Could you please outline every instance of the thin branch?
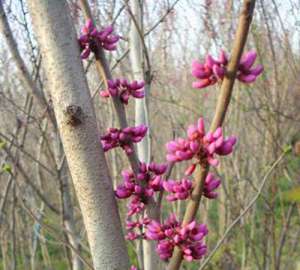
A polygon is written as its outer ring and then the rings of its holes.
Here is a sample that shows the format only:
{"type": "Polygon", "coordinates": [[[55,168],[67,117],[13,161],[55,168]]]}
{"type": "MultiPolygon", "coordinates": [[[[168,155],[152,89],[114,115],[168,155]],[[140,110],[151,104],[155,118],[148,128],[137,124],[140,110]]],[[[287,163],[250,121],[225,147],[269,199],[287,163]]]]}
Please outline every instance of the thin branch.
{"type": "Polygon", "coordinates": [[[17,161],[15,159],[10,151],[4,146],[3,150],[7,153],[8,157],[11,159],[15,166],[15,167],[22,176],[25,181],[36,193],[41,200],[47,205],[49,209],[51,209],[54,213],[59,214],[60,212],[56,207],[52,205],[49,201],[44,195],[38,187],[31,181],[30,177],[26,174],[25,170],[21,164],[17,161]]]}
{"type": "Polygon", "coordinates": [[[52,170],[48,168],[48,167],[38,160],[31,154],[29,152],[25,151],[22,145],[20,145],[7,137],[7,136],[0,132],[0,137],[4,138],[4,139],[18,149],[24,154],[30,158],[33,161],[40,165],[44,170],[48,172],[51,176],[56,177],[56,174],[52,172],[52,170]]]}
{"type": "Polygon", "coordinates": [[[80,259],[89,269],[94,270],[93,266],[84,258],[78,252],[74,246],[69,243],[67,243],[59,238],[54,236],[54,233],[57,232],[57,229],[52,227],[51,225],[47,224],[42,221],[37,217],[35,215],[32,211],[25,203],[25,199],[21,200],[20,199],[21,205],[29,215],[30,216],[36,221],[45,229],[49,232],[53,232],[52,236],[54,239],[55,237],[57,241],[63,245],[67,246],[75,252],[76,254],[80,259]]]}
{"type": "Polygon", "coordinates": [[[292,219],[292,214],[297,205],[295,202],[289,207],[287,216],[287,220],[284,225],[283,223],[283,228],[281,232],[280,237],[279,245],[276,252],[276,258],[275,269],[278,270],[280,269],[281,260],[282,250],[286,241],[288,229],[290,228],[290,224],[292,219]]]}
{"type": "Polygon", "coordinates": [[[20,54],[18,49],[17,44],[14,38],[5,13],[3,5],[3,1],[0,1],[0,30],[4,36],[6,40],[9,50],[12,55],[22,79],[29,93],[30,93],[34,96],[42,110],[46,110],[52,122],[55,126],[55,118],[53,113],[48,105],[44,95],[42,91],[40,91],[35,83],[31,78],[30,74],[20,54]]]}
{"type": "MultiPolygon", "coordinates": [[[[241,14],[239,20],[230,60],[227,69],[226,77],[223,80],[220,91],[213,120],[211,125],[210,130],[213,131],[222,125],[229,105],[239,63],[247,38],[253,15],[255,4],[255,0],[244,0],[241,14]]],[[[192,192],[191,197],[187,205],[183,220],[183,225],[187,224],[192,221],[195,217],[199,207],[206,176],[209,170],[209,165],[201,167],[196,171],[195,182],[195,186],[192,192]]],[[[171,259],[167,268],[169,270],[178,270],[182,261],[182,252],[179,248],[175,248],[171,259]]]]}
{"type": "Polygon", "coordinates": [[[229,226],[226,230],[224,234],[202,264],[199,269],[200,270],[204,269],[215,254],[216,252],[225,240],[228,235],[234,227],[246,214],[253,206],[261,195],[262,192],[269,177],[273,171],[283,159],[290,150],[289,151],[283,152],[279,157],[268,170],[261,182],[261,184],[256,194],[247,206],[242,212],[229,226]]]}
{"type": "MultiPolygon", "coordinates": [[[[104,81],[106,87],[108,87],[107,81],[113,79],[113,77],[108,63],[103,49],[99,45],[96,52],[95,51],[96,67],[99,75],[104,81]]],[[[128,127],[125,108],[119,98],[113,95],[112,100],[117,116],[121,128],[125,128],[128,127]]],[[[135,150],[133,153],[127,156],[129,160],[131,166],[134,172],[138,173],[139,163],[135,150]]],[[[80,0],[81,7],[84,13],[86,19],[93,19],[88,1],[84,0],[80,0]]],[[[129,146],[134,149],[133,143],[129,146]]]]}
{"type": "Polygon", "coordinates": [[[145,32],[144,36],[147,36],[148,35],[160,25],[158,24],[161,24],[169,14],[174,9],[176,5],[180,0],[176,0],[170,7],[169,6],[165,14],[151,27],[150,28],[150,29],[145,32]]]}

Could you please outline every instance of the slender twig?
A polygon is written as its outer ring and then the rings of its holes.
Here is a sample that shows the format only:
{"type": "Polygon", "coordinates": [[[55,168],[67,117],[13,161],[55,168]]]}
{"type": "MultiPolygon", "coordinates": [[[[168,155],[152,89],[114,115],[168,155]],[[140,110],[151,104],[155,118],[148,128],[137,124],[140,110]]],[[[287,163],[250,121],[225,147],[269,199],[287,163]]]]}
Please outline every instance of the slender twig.
{"type": "MultiPolygon", "coordinates": [[[[222,83],[213,120],[210,129],[212,132],[223,124],[230,101],[233,88],[239,63],[247,38],[252,19],[255,4],[255,0],[244,0],[243,5],[233,46],[229,63],[228,63],[226,75],[222,83]]],[[[203,189],[205,179],[209,169],[209,166],[201,166],[199,170],[197,170],[195,178],[195,186],[192,192],[191,197],[187,205],[183,220],[183,224],[187,224],[192,221],[195,217],[199,207],[203,189]]],[[[182,252],[179,248],[175,248],[171,259],[167,268],[169,270],[178,270],[181,264],[182,258],[182,252]]]]}
{"type": "Polygon", "coordinates": [[[36,159],[33,155],[26,151],[24,149],[22,146],[15,142],[11,139],[10,139],[4,134],[0,132],[0,137],[1,137],[18,149],[24,154],[30,158],[30,159],[40,165],[44,170],[48,172],[51,176],[56,177],[55,173],[49,168],[40,161],[36,159]]]}
{"type": "Polygon", "coordinates": [[[289,207],[287,216],[287,220],[284,225],[283,223],[283,228],[280,235],[279,245],[276,252],[276,256],[275,269],[278,270],[280,269],[281,260],[282,250],[286,241],[288,229],[290,228],[290,224],[292,219],[292,214],[297,205],[295,202],[289,207]]]}
{"type": "Polygon", "coordinates": [[[54,238],[63,245],[65,245],[72,249],[80,259],[88,268],[92,270],[94,269],[92,265],[84,258],[78,252],[70,243],[67,243],[54,235],[55,232],[57,232],[57,229],[52,227],[51,225],[45,223],[38,218],[33,212],[25,203],[25,199],[21,200],[19,200],[21,203],[21,205],[29,215],[43,227],[48,231],[53,233],[52,236],[54,238]]]}
{"type": "Polygon", "coordinates": [[[25,171],[25,170],[21,164],[21,163],[16,160],[15,159],[12,153],[4,146],[3,149],[7,154],[8,156],[12,161],[15,166],[15,167],[22,176],[25,181],[36,193],[41,200],[47,205],[49,209],[51,209],[54,213],[59,214],[60,212],[56,207],[52,205],[39,188],[32,182],[30,177],[29,177],[25,171]]]}
{"type": "MultiPolygon", "coordinates": [[[[113,77],[103,49],[99,45],[96,52],[95,51],[96,67],[98,72],[101,79],[103,79],[106,87],[108,87],[107,81],[113,79],[113,77]]],[[[112,96],[112,100],[117,116],[121,128],[125,128],[128,127],[125,108],[124,106],[118,97],[112,96]]],[[[133,153],[127,156],[131,166],[134,172],[138,173],[139,163],[136,151],[133,151],[133,153]]],[[[81,7],[84,13],[86,19],[93,19],[88,1],[84,0],[80,0],[81,7]]],[[[133,143],[129,146],[134,149],[133,143]]]]}
{"type": "Polygon", "coordinates": [[[253,206],[261,195],[267,181],[269,177],[273,171],[283,159],[289,151],[287,151],[282,153],[279,157],[268,170],[261,182],[261,184],[256,194],[239,216],[232,222],[226,230],[224,234],[202,264],[199,269],[200,270],[204,269],[204,268],[209,262],[215,254],[216,252],[225,240],[228,235],[234,227],[246,214],[253,206]]]}
{"type": "Polygon", "coordinates": [[[22,58],[18,49],[16,41],[14,38],[5,13],[3,5],[3,1],[0,1],[0,30],[4,36],[11,53],[21,76],[20,76],[23,82],[29,93],[31,93],[35,98],[38,104],[42,110],[46,110],[49,117],[55,127],[55,118],[53,112],[50,108],[46,100],[43,92],[39,90],[36,84],[32,79],[29,72],[22,58]]]}
{"type": "Polygon", "coordinates": [[[168,7],[166,12],[151,28],[144,33],[144,36],[147,36],[148,35],[160,25],[158,24],[161,24],[169,14],[171,12],[172,12],[176,5],[180,0],[176,0],[172,5],[168,7]]]}

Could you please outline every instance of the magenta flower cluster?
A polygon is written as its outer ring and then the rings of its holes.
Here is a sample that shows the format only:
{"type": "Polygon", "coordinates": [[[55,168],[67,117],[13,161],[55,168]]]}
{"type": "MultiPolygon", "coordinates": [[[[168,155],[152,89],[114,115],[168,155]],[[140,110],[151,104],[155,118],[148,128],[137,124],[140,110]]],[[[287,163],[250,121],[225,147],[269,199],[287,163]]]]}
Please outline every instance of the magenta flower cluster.
{"type": "Polygon", "coordinates": [[[250,83],[254,82],[259,75],[263,72],[263,67],[262,65],[258,65],[255,67],[253,67],[255,61],[257,57],[257,53],[253,50],[251,50],[243,55],[239,64],[237,76],[237,79],[245,83],[250,83]]]}
{"type": "Polygon", "coordinates": [[[215,191],[220,185],[221,184],[221,180],[215,177],[212,173],[208,173],[205,180],[204,185],[203,194],[206,198],[213,199],[217,197],[218,195],[215,191]]]}
{"type": "MultiPolygon", "coordinates": [[[[214,59],[211,55],[207,55],[204,63],[201,63],[195,59],[192,63],[192,75],[198,79],[198,81],[192,83],[193,88],[204,88],[208,86],[213,85],[219,81],[222,81],[226,73],[228,62],[228,57],[225,52],[221,49],[218,59],[214,59]]],[[[252,50],[243,55],[239,64],[237,74],[237,79],[245,83],[250,83],[254,82],[259,75],[263,72],[263,65],[258,65],[252,68],[257,56],[256,51],[252,50]]]]}
{"type": "Polygon", "coordinates": [[[123,199],[131,197],[131,199],[128,205],[128,211],[127,215],[130,216],[139,213],[143,210],[146,203],[149,198],[153,197],[154,193],[162,189],[162,176],[165,172],[167,168],[167,164],[158,164],[153,162],[148,165],[144,163],[140,163],[137,175],[136,176],[132,170],[124,170],[122,173],[123,183],[117,186],[115,193],[118,198],[123,199]]]}
{"type": "Polygon", "coordinates": [[[116,49],[116,44],[119,40],[119,36],[113,34],[113,26],[108,26],[103,29],[104,30],[98,31],[94,25],[92,20],[90,18],[86,23],[84,27],[82,28],[80,37],[78,39],[81,50],[81,58],[84,59],[88,58],[91,52],[96,52],[97,50],[97,46],[101,46],[104,50],[112,51],[116,49]]]}
{"type": "Polygon", "coordinates": [[[133,127],[127,127],[123,129],[111,128],[108,129],[106,134],[102,136],[101,137],[101,141],[104,152],[116,147],[120,147],[125,150],[126,154],[128,155],[132,154],[134,150],[131,146],[132,143],[136,143],[141,141],[146,134],[148,128],[144,125],[139,125],[141,126],[133,127]]]}
{"type": "Polygon", "coordinates": [[[187,139],[180,138],[176,140],[171,141],[166,145],[167,151],[167,160],[171,162],[178,162],[195,158],[197,162],[193,164],[187,169],[186,174],[189,175],[193,173],[196,164],[205,164],[207,163],[213,166],[217,166],[219,162],[214,155],[228,155],[233,151],[233,147],[236,143],[236,137],[232,136],[225,139],[223,135],[221,127],[217,128],[215,132],[205,132],[204,119],[200,118],[197,123],[197,124],[189,126],[187,132],[187,139]]]}
{"type": "Polygon", "coordinates": [[[184,200],[188,198],[192,189],[192,181],[186,178],[183,179],[179,181],[172,180],[164,181],[163,183],[163,187],[165,191],[169,192],[169,193],[166,197],[167,200],[169,201],[184,200]]]}
{"type": "MultiPolygon", "coordinates": [[[[203,118],[200,118],[197,123],[188,127],[186,138],[178,138],[167,143],[167,160],[171,163],[193,160],[184,173],[187,176],[178,181],[163,179],[163,175],[167,169],[167,165],[154,163],[147,164],[140,162],[137,172],[125,169],[122,173],[123,182],[116,187],[115,196],[120,199],[129,198],[126,226],[127,231],[126,240],[135,240],[139,238],[156,241],[156,251],[161,259],[167,260],[171,257],[175,247],[180,249],[185,260],[189,261],[201,259],[205,254],[207,250],[204,239],[208,232],[206,225],[198,224],[194,220],[186,224],[179,221],[173,213],[164,223],[148,218],[143,212],[147,203],[155,201],[154,193],[167,191],[166,200],[170,202],[188,199],[193,191],[193,182],[186,177],[192,175],[197,166],[218,165],[217,155],[227,155],[231,153],[237,140],[234,136],[224,138],[221,126],[213,132],[206,132],[203,118]]],[[[221,51],[217,60],[210,55],[206,56],[204,65],[195,60],[192,64],[192,74],[199,80],[193,83],[193,88],[203,88],[222,80],[227,73],[228,58],[225,52],[221,51]]],[[[84,60],[91,52],[95,52],[99,46],[110,51],[115,50],[119,36],[113,34],[113,28],[110,26],[98,32],[92,21],[88,20],[82,30],[82,34],[79,39],[80,46],[82,50],[81,56],[84,60]]],[[[101,137],[102,146],[105,152],[116,147],[121,147],[129,155],[133,153],[133,143],[140,142],[147,133],[147,128],[144,124],[136,127],[127,127],[122,129],[114,128],[109,128],[106,134],[101,137]]],[[[101,97],[118,97],[123,104],[127,104],[131,96],[135,98],[144,98],[145,94],[144,87],[144,82],[129,82],[125,79],[109,80],[107,89],[100,92],[101,97]]],[[[253,51],[249,51],[242,58],[239,64],[237,75],[237,79],[245,83],[252,83],[262,72],[264,68],[260,65],[253,67],[257,54],[253,51]]],[[[203,194],[206,198],[213,199],[217,197],[216,189],[220,186],[221,181],[211,173],[208,173],[203,186],[203,194]]],[[[131,266],[131,270],[137,270],[136,266],[131,266]]]]}
{"type": "Polygon", "coordinates": [[[101,97],[118,96],[123,104],[128,104],[129,97],[131,96],[135,98],[144,98],[145,94],[144,91],[144,87],[145,83],[142,81],[140,82],[134,81],[130,83],[125,79],[118,79],[114,80],[109,80],[108,83],[108,89],[100,92],[101,97]]]}
{"type": "MultiPolygon", "coordinates": [[[[192,181],[186,178],[181,179],[183,180],[178,181],[172,180],[164,181],[163,183],[163,187],[165,191],[169,193],[166,197],[166,200],[170,201],[170,202],[178,200],[184,200],[188,198],[191,193],[193,184],[192,185],[192,181]]],[[[206,198],[212,199],[216,198],[218,195],[215,191],[220,185],[221,184],[221,180],[215,177],[212,173],[208,173],[204,183],[203,194],[206,198]]]]}
{"type": "Polygon", "coordinates": [[[149,224],[151,220],[149,218],[145,217],[146,218],[141,218],[136,221],[128,220],[126,222],[126,226],[127,232],[126,239],[129,240],[135,240],[140,237],[145,238],[143,232],[142,232],[145,227],[149,224]]]}
{"type": "Polygon", "coordinates": [[[193,82],[192,86],[194,87],[192,88],[204,88],[210,85],[211,85],[215,84],[218,80],[222,80],[224,78],[226,70],[226,66],[228,63],[228,58],[223,50],[221,50],[220,54],[218,59],[214,59],[211,55],[207,55],[204,65],[196,60],[195,59],[192,63],[192,75],[198,79],[199,79],[199,81],[193,82]]]}
{"type": "Polygon", "coordinates": [[[157,242],[156,250],[158,253],[160,258],[164,260],[169,259],[172,255],[174,248],[177,247],[182,251],[184,259],[188,261],[196,260],[201,259],[206,252],[207,248],[202,239],[207,235],[208,231],[206,225],[202,224],[198,224],[194,221],[190,222],[189,224],[185,225],[178,221],[174,213],[172,215],[162,224],[156,221],[152,220],[147,226],[145,238],[151,240],[156,240],[157,242]]]}

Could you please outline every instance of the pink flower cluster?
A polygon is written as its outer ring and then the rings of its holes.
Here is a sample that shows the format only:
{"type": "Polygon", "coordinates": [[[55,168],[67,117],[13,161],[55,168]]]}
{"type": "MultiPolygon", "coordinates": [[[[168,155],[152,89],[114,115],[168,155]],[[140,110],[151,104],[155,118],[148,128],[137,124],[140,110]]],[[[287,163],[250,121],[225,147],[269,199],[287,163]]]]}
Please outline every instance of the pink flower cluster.
{"type": "Polygon", "coordinates": [[[218,80],[222,80],[224,77],[226,69],[226,65],[228,64],[228,58],[223,50],[221,50],[220,54],[218,59],[214,59],[211,55],[207,55],[204,65],[196,60],[195,59],[192,63],[192,75],[198,79],[199,79],[199,81],[193,82],[192,86],[194,87],[192,88],[204,88],[210,85],[211,85],[215,84],[218,80]]]}
{"type": "Polygon", "coordinates": [[[122,129],[113,128],[109,128],[106,134],[102,136],[101,137],[101,141],[103,149],[105,152],[111,149],[116,147],[120,147],[125,150],[126,154],[128,155],[132,154],[133,150],[131,146],[130,147],[131,143],[136,143],[141,141],[146,134],[148,128],[144,125],[139,125],[141,126],[133,127],[129,127],[122,129]]]}
{"type": "Polygon", "coordinates": [[[127,216],[131,216],[140,212],[143,210],[148,198],[153,197],[154,193],[162,189],[162,176],[165,172],[167,168],[167,164],[158,164],[153,162],[148,165],[144,163],[140,163],[139,170],[136,176],[133,171],[129,170],[122,171],[123,183],[118,186],[115,192],[116,197],[123,199],[127,198],[132,197],[129,203],[127,216]]]}
{"type": "Polygon", "coordinates": [[[237,79],[245,83],[250,83],[254,82],[259,75],[263,72],[263,66],[261,65],[257,65],[256,67],[252,68],[255,61],[257,57],[257,53],[253,50],[251,50],[243,55],[239,64],[237,76],[237,79]]]}
{"type": "MultiPolygon", "coordinates": [[[[191,221],[187,224],[178,221],[174,213],[163,223],[153,220],[142,214],[147,204],[154,201],[154,193],[164,190],[168,193],[166,197],[167,201],[186,200],[190,195],[193,188],[193,182],[186,177],[178,181],[172,180],[164,181],[162,175],[167,171],[167,165],[154,163],[147,164],[140,162],[138,171],[126,170],[122,172],[123,182],[115,189],[115,196],[120,199],[129,198],[126,226],[127,231],[126,240],[135,240],[139,238],[157,241],[156,250],[162,260],[168,260],[172,255],[175,247],[181,249],[184,260],[191,261],[201,259],[205,254],[207,250],[204,239],[208,232],[206,225],[191,221]]],[[[231,153],[237,140],[234,136],[224,138],[221,126],[213,132],[206,132],[203,118],[200,118],[197,123],[188,127],[186,138],[180,138],[166,143],[167,153],[167,160],[172,163],[193,160],[185,172],[186,176],[192,175],[197,165],[204,167],[208,165],[217,166],[219,162],[215,155],[227,155],[231,153]]],[[[228,63],[228,58],[225,52],[221,51],[217,60],[210,55],[206,56],[204,65],[195,60],[192,64],[192,73],[199,81],[193,83],[193,88],[203,88],[224,79],[228,63]]],[[[129,155],[133,153],[133,144],[141,141],[146,134],[147,128],[144,124],[136,127],[127,127],[123,129],[110,128],[105,135],[100,137],[104,152],[116,147],[121,147],[129,155]]],[[[86,58],[100,46],[108,50],[114,50],[119,37],[112,34],[113,28],[109,27],[100,32],[97,31],[92,22],[88,21],[82,31],[83,35],[79,39],[82,50],[82,58],[86,58]]],[[[144,82],[129,82],[125,79],[108,80],[108,89],[101,91],[100,95],[105,98],[112,97],[118,97],[123,104],[128,104],[130,96],[137,98],[145,98],[144,82]]],[[[262,72],[264,68],[260,65],[253,68],[256,57],[255,51],[250,51],[243,56],[238,67],[237,79],[246,83],[252,83],[262,72]]],[[[216,190],[222,182],[212,174],[208,173],[204,182],[202,195],[212,200],[218,196],[216,190]]],[[[131,270],[137,270],[136,266],[131,266],[131,270]]]]}
{"type": "Polygon", "coordinates": [[[140,237],[143,237],[143,233],[142,232],[144,227],[148,225],[149,224],[151,220],[149,218],[145,217],[146,218],[141,218],[136,221],[128,220],[126,222],[126,226],[127,232],[126,239],[129,240],[135,240],[140,237]]]}
{"type": "MultiPolygon", "coordinates": [[[[221,49],[218,59],[214,59],[211,55],[207,55],[204,63],[201,63],[195,59],[192,63],[192,75],[198,79],[198,81],[192,83],[193,88],[197,88],[201,89],[214,84],[218,81],[222,81],[225,76],[228,62],[228,57],[225,52],[221,49]]],[[[257,56],[256,51],[252,50],[243,55],[239,64],[238,69],[237,75],[237,79],[245,83],[250,83],[254,82],[259,75],[263,72],[263,65],[258,65],[252,68],[257,56]]]]}
{"type": "Polygon", "coordinates": [[[166,197],[167,200],[169,201],[184,200],[188,198],[192,189],[192,181],[188,179],[185,178],[180,181],[169,180],[163,182],[163,186],[164,190],[170,193],[166,197]]]}
{"type": "Polygon", "coordinates": [[[197,161],[195,164],[193,164],[187,169],[186,174],[189,175],[193,173],[196,164],[206,162],[213,166],[217,166],[219,162],[215,157],[215,154],[220,155],[228,155],[233,151],[233,147],[236,143],[236,137],[233,136],[226,139],[223,136],[222,129],[221,127],[217,128],[215,132],[209,132],[205,133],[205,129],[204,122],[203,118],[200,118],[196,125],[192,125],[188,127],[186,139],[180,138],[176,140],[168,142],[166,146],[167,150],[167,160],[171,162],[178,162],[191,159],[195,157],[197,161]]]}
{"type": "Polygon", "coordinates": [[[153,220],[147,225],[145,237],[150,240],[154,240],[158,241],[156,249],[161,259],[165,260],[169,259],[172,255],[175,246],[179,248],[182,252],[185,260],[189,261],[201,259],[206,252],[207,248],[203,241],[204,236],[206,236],[208,232],[206,225],[202,224],[197,224],[193,221],[186,225],[182,225],[176,218],[177,217],[173,214],[162,224],[153,220]]]}
{"type": "Polygon", "coordinates": [[[109,26],[100,31],[98,31],[94,25],[92,20],[90,18],[85,24],[81,31],[81,35],[78,41],[82,52],[81,53],[81,58],[84,59],[88,58],[89,55],[91,51],[94,52],[97,50],[97,46],[101,46],[104,50],[112,51],[116,49],[116,44],[119,39],[119,36],[113,34],[113,26],[109,26]]]}
{"type": "Polygon", "coordinates": [[[135,98],[144,98],[145,95],[144,90],[144,81],[140,82],[134,81],[130,83],[125,79],[118,79],[114,80],[109,80],[108,83],[108,89],[100,92],[101,97],[118,96],[123,104],[128,104],[129,97],[131,96],[135,98]]]}
{"type": "Polygon", "coordinates": [[[206,177],[204,185],[203,194],[204,196],[210,199],[213,199],[217,197],[218,195],[215,191],[220,185],[221,184],[221,180],[215,177],[212,173],[208,173],[206,177]]]}

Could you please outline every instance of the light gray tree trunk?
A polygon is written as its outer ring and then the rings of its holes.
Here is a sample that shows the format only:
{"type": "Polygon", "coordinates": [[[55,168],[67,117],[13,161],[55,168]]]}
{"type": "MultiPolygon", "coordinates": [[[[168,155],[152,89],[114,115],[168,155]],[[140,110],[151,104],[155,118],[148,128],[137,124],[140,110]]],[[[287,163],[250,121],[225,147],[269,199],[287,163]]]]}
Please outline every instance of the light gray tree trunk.
{"type": "Polygon", "coordinates": [[[129,269],[129,265],[125,242],[122,233],[121,224],[104,154],[99,142],[99,132],[97,127],[95,113],[80,57],[79,47],[68,7],[65,0],[27,0],[34,30],[41,50],[43,62],[47,77],[47,85],[50,91],[56,118],[67,160],[82,213],[95,270],[129,269]]]}
{"type": "MultiPolygon", "coordinates": [[[[131,11],[135,18],[135,23],[133,19],[131,20],[130,37],[130,59],[132,64],[133,78],[136,80],[144,80],[144,70],[143,47],[141,39],[141,35],[143,35],[142,10],[142,0],[130,0],[131,11]]],[[[135,99],[135,125],[139,125],[144,124],[149,126],[148,114],[147,105],[147,94],[149,86],[146,83],[145,88],[146,96],[142,99],[135,99]]],[[[140,161],[144,162],[149,163],[150,159],[150,142],[149,131],[141,142],[137,143],[137,153],[140,161]]]]}
{"type": "MultiPolygon", "coordinates": [[[[5,36],[6,43],[14,61],[19,72],[19,76],[25,87],[28,92],[32,94],[35,98],[35,100],[42,110],[48,110],[48,106],[44,95],[42,91],[38,88],[37,84],[33,81],[29,71],[26,66],[19,52],[16,41],[15,41],[4,10],[3,4],[0,0],[0,32],[5,36]]],[[[70,224],[74,221],[71,219],[66,219],[64,223],[67,230],[70,231],[69,238],[71,243],[75,243],[73,245],[77,252],[79,252],[79,246],[75,240],[76,236],[73,231],[71,231],[72,228],[76,228],[74,224],[70,224]]],[[[74,251],[72,249],[72,260],[73,270],[82,270],[83,266],[81,261],[74,251]]],[[[55,122],[54,115],[49,111],[50,120],[55,127],[55,122]]],[[[72,212],[74,207],[69,203],[65,211],[72,212]]],[[[67,198],[65,201],[70,197],[70,194],[65,194],[70,191],[68,189],[63,195],[67,198]]],[[[35,238],[33,246],[37,247],[37,242],[38,238],[36,236],[35,238]]],[[[34,255],[37,248],[33,248],[33,263],[34,261],[34,255]]],[[[36,167],[39,167],[38,163],[36,167]]],[[[72,216],[71,214],[67,216],[72,216]]]]}
{"type": "MultiPolygon", "coordinates": [[[[142,41],[143,35],[143,5],[142,0],[130,0],[131,13],[135,17],[131,19],[130,38],[130,59],[132,64],[133,76],[134,80],[144,80],[144,68],[143,45],[142,41]]],[[[159,269],[159,258],[155,250],[155,241],[143,241],[142,246],[138,244],[138,254],[140,254],[142,248],[142,256],[144,257],[139,259],[142,269],[146,270],[159,269]]],[[[147,100],[147,95],[149,90],[149,86],[146,81],[145,90],[146,95],[144,99],[135,99],[135,126],[143,124],[149,127],[147,100]]],[[[139,160],[146,163],[150,163],[150,130],[149,128],[147,134],[142,141],[137,144],[137,153],[139,160]]],[[[146,212],[149,217],[153,218],[157,217],[155,205],[147,205],[146,212]]]]}

